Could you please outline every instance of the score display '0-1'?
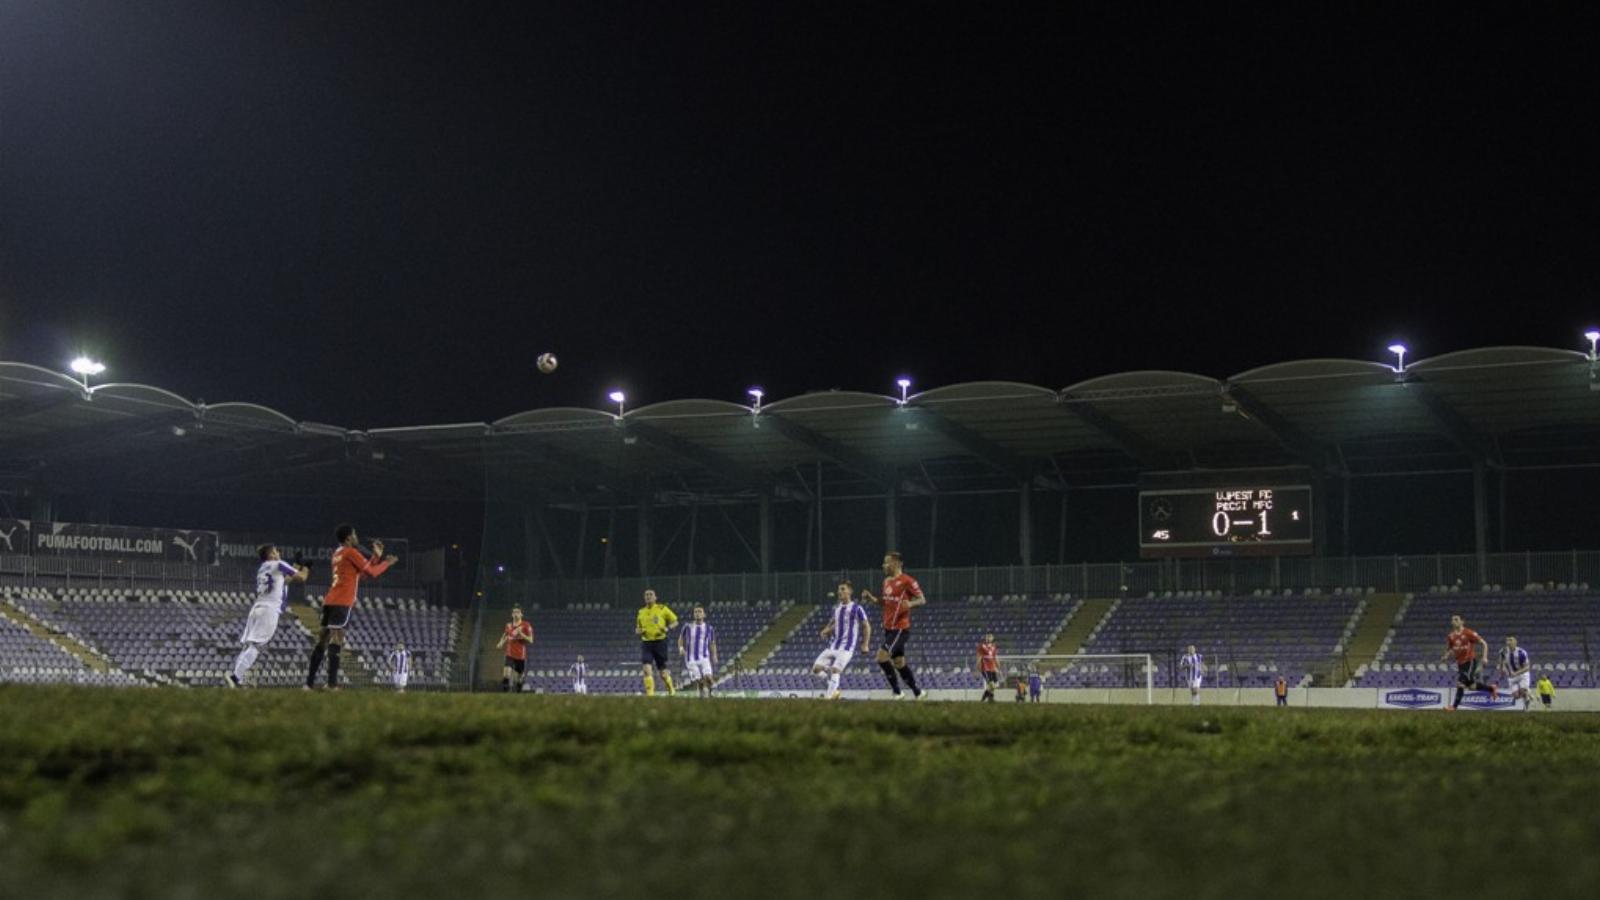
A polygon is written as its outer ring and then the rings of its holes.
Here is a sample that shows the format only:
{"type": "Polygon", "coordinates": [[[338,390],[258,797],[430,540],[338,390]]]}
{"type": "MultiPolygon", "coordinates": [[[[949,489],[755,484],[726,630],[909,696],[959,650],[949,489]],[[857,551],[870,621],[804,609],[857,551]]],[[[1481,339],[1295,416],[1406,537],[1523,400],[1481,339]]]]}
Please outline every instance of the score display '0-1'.
{"type": "Polygon", "coordinates": [[[1313,538],[1310,486],[1244,486],[1140,492],[1140,548],[1146,555],[1190,555],[1235,551],[1256,554],[1309,552],[1313,538]]]}

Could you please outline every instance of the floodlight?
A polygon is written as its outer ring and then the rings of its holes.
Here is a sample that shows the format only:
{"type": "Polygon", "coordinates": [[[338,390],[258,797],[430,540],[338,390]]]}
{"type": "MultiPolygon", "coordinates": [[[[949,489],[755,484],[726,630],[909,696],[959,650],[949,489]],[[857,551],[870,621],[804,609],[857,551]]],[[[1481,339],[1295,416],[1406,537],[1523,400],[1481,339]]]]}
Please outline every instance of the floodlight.
{"type": "Polygon", "coordinates": [[[764,395],[763,389],[759,387],[752,387],[747,390],[747,394],[751,397],[753,402],[752,411],[758,413],[761,408],[764,395]]]}
{"type": "Polygon", "coordinates": [[[71,371],[79,375],[84,387],[88,389],[89,377],[102,374],[107,368],[104,364],[85,356],[79,356],[72,360],[69,366],[71,371]]]}
{"type": "Polygon", "coordinates": [[[1600,330],[1590,329],[1583,335],[1590,342],[1590,357],[1591,361],[1595,360],[1600,354],[1600,330]]]}
{"type": "Polygon", "coordinates": [[[1409,349],[1402,343],[1395,343],[1390,345],[1386,348],[1397,357],[1397,363],[1393,369],[1398,373],[1402,373],[1405,369],[1404,358],[1409,349]]]}
{"type": "Polygon", "coordinates": [[[900,397],[899,402],[902,406],[906,404],[908,398],[907,393],[912,381],[907,377],[903,376],[897,379],[896,383],[900,390],[900,397]]]}
{"type": "Polygon", "coordinates": [[[614,390],[608,394],[609,400],[618,405],[618,416],[620,417],[624,412],[626,396],[621,390],[614,390]]]}

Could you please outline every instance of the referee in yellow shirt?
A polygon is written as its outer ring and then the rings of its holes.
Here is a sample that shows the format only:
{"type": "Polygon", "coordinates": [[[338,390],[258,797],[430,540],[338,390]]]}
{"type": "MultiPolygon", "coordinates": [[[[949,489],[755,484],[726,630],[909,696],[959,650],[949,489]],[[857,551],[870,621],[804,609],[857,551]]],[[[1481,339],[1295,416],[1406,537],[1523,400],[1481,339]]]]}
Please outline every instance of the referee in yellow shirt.
{"type": "Polygon", "coordinates": [[[646,695],[655,695],[653,671],[659,672],[670,694],[676,693],[669,669],[669,645],[667,639],[668,632],[678,624],[678,618],[673,611],[663,604],[657,602],[657,596],[655,590],[646,590],[643,595],[645,605],[638,611],[635,632],[641,639],[641,658],[644,687],[646,695]]]}

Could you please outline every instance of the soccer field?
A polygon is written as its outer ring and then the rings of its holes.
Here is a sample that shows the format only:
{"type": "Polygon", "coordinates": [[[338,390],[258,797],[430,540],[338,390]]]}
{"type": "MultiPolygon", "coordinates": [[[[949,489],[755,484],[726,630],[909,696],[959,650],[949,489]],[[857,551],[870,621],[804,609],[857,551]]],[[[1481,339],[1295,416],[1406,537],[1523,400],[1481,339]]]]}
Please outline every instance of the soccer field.
{"type": "Polygon", "coordinates": [[[1588,895],[1600,878],[1600,716],[931,703],[889,703],[274,692],[158,691],[0,688],[0,895],[17,897],[432,896],[642,897],[682,895],[787,897],[1362,897],[1494,892],[1530,898],[1588,895]]]}

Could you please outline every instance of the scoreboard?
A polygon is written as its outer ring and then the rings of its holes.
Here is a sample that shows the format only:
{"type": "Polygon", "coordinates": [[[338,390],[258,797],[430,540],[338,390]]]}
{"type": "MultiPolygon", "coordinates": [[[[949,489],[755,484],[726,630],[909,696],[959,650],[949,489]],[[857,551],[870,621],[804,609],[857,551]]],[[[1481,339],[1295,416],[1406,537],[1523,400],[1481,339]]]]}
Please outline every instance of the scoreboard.
{"type": "Polygon", "coordinates": [[[1244,485],[1209,488],[1140,491],[1139,496],[1140,551],[1142,556],[1207,556],[1303,554],[1313,552],[1312,489],[1307,485],[1244,485]]]}

